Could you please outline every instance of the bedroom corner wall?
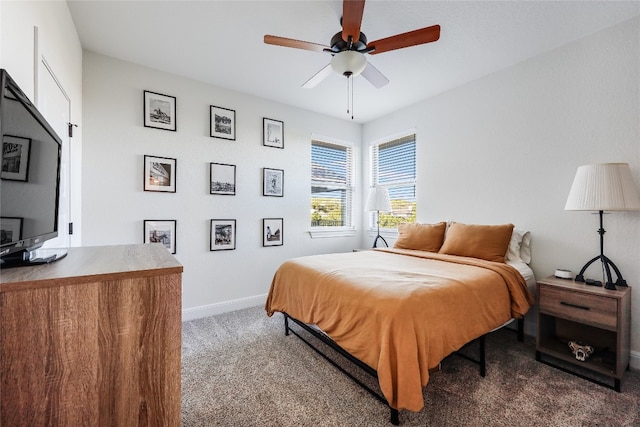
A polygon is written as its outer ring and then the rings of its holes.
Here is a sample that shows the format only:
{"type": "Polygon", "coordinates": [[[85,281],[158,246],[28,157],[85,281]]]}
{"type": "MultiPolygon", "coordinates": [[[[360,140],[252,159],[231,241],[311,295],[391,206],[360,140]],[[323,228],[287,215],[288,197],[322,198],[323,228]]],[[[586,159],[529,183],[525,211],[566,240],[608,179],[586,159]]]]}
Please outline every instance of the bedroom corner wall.
{"type": "MultiPolygon", "coordinates": [[[[598,218],[588,212],[563,211],[564,205],[577,167],[584,164],[611,162],[629,162],[636,184],[640,191],[640,18],[634,18],[598,33],[422,102],[365,125],[363,129],[364,144],[409,127],[415,127],[417,132],[418,191],[417,196],[418,221],[423,223],[445,220],[473,223],[513,223],[532,232],[532,267],[537,277],[549,276],[557,268],[569,268],[576,274],[587,261],[599,253],[598,218]]],[[[640,220],[640,212],[615,212],[605,216],[605,254],[615,262],[630,285],[637,288],[632,293],[632,307],[640,307],[640,220]]],[[[640,370],[640,315],[637,308],[632,315],[632,367],[640,370]]],[[[527,333],[535,333],[535,311],[527,315],[527,333]]],[[[588,270],[588,277],[600,278],[596,268],[588,270]]]]}
{"type": "Polygon", "coordinates": [[[308,233],[310,221],[310,143],[312,133],[355,143],[356,158],[360,158],[361,126],[154,70],[94,53],[85,51],[83,68],[84,112],[85,129],[83,159],[83,245],[131,244],[143,242],[143,219],[177,220],[177,259],[184,265],[183,284],[183,319],[187,320],[250,306],[263,305],[275,270],[286,259],[309,254],[350,251],[358,246],[359,236],[311,239],[308,233]],[[143,90],[177,97],[177,132],[143,127],[143,90]],[[176,193],[143,192],[143,155],[152,155],[177,159],[176,193]],[[236,164],[236,196],[209,194],[209,162],[236,164]],[[209,105],[236,110],[236,141],[217,139],[209,136],[209,105]],[[210,251],[210,219],[237,219],[236,250],[210,251]],[[262,167],[284,169],[284,197],[262,197],[262,167]],[[263,117],[284,121],[284,150],[262,146],[263,117]],[[284,218],[283,246],[262,247],[262,218],[284,218]]]}

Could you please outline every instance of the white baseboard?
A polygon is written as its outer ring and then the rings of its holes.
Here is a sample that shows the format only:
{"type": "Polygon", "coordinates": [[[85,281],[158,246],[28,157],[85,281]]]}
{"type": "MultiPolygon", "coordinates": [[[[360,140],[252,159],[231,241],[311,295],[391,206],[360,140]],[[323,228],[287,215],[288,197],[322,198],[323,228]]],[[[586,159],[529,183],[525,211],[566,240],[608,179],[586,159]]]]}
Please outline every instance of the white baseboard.
{"type": "Polygon", "coordinates": [[[264,306],[268,294],[263,294],[255,296],[226,301],[218,303],[186,309],[182,310],[182,321],[187,321],[238,310],[251,307],[260,306],[264,306]]]}
{"type": "Polygon", "coordinates": [[[640,352],[631,351],[630,354],[630,361],[629,366],[630,364],[630,369],[636,371],[640,371],[640,352]]]}

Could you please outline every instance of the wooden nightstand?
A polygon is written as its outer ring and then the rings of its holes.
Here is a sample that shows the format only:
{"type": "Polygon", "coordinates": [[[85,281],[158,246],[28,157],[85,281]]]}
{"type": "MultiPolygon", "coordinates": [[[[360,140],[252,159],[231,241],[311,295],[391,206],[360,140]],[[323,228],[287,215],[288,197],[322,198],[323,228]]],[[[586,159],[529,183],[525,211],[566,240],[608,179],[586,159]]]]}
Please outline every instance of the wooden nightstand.
{"type": "Polygon", "coordinates": [[[620,392],[620,381],[629,364],[630,352],[630,321],[631,287],[619,287],[614,291],[551,276],[537,282],[538,314],[538,324],[536,350],[536,360],[547,364],[620,392]],[[578,341],[593,346],[596,350],[586,362],[578,361],[570,351],[568,341],[578,341]],[[580,369],[572,370],[546,361],[548,356],[605,376],[613,380],[612,385],[580,373],[580,369]]]}

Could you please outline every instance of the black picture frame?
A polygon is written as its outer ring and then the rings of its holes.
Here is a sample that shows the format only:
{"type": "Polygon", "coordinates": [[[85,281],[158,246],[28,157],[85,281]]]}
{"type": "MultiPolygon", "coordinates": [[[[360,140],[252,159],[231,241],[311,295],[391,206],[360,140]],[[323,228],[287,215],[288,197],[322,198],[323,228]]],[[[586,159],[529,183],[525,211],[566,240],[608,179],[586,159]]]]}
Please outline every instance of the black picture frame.
{"type": "Polygon", "coordinates": [[[235,141],[236,137],[236,114],[235,110],[225,108],[211,105],[210,108],[210,135],[211,137],[235,141]]]}
{"type": "Polygon", "coordinates": [[[283,218],[263,218],[263,240],[262,247],[283,246],[283,230],[284,222],[283,218]]]}
{"type": "Polygon", "coordinates": [[[284,197],[284,170],[280,169],[266,168],[266,166],[263,170],[263,196],[276,197],[284,197]]]}
{"type": "Polygon", "coordinates": [[[210,165],[210,194],[223,195],[236,195],[236,165],[219,163],[212,163],[210,165]]]}
{"type": "Polygon", "coordinates": [[[143,186],[144,191],[176,193],[176,188],[177,161],[175,158],[171,158],[149,155],[144,155],[144,163],[143,186]]]}
{"type": "Polygon", "coordinates": [[[236,219],[210,219],[210,251],[231,250],[236,250],[236,219]]]}
{"type": "Polygon", "coordinates": [[[29,173],[31,139],[9,135],[4,135],[2,141],[2,157],[0,178],[6,180],[28,182],[28,171],[29,173]]]}
{"type": "Polygon", "coordinates": [[[145,244],[152,243],[162,243],[169,252],[175,255],[177,246],[176,241],[177,237],[176,234],[177,220],[144,220],[143,233],[143,241],[145,244]]]}
{"type": "Polygon", "coordinates": [[[263,118],[263,145],[269,147],[284,149],[284,122],[278,120],[267,118],[263,118]]]}
{"type": "Polygon", "coordinates": [[[177,131],[176,97],[172,96],[144,90],[143,94],[144,116],[144,126],[146,127],[172,131],[177,131]]]}
{"type": "Polygon", "coordinates": [[[22,239],[23,231],[23,218],[19,217],[0,217],[0,244],[16,242],[22,239]]]}

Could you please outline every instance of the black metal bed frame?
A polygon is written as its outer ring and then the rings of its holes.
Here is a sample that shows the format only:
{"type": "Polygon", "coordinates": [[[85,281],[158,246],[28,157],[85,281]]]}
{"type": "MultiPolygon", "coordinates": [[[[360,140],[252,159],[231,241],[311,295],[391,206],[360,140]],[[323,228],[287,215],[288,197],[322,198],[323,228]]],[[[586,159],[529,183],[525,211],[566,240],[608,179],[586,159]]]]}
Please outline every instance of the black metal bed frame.
{"type": "MultiPolygon", "coordinates": [[[[287,336],[292,333],[334,366],[378,400],[389,407],[390,411],[390,422],[394,425],[399,425],[399,411],[389,405],[388,401],[380,394],[349,372],[328,356],[288,325],[290,320],[313,336],[327,345],[349,361],[361,369],[368,374],[377,379],[377,372],[372,368],[352,355],[341,347],[325,334],[292,317],[283,311],[284,318],[285,334],[287,336]]],[[[477,341],[479,344],[479,358],[475,359],[459,351],[454,354],[479,365],[480,375],[485,378],[486,372],[486,333],[480,337],[463,346],[461,350],[477,341]]],[[[523,319],[518,319],[518,341],[523,341],[524,329],[524,323],[523,319]]]]}

